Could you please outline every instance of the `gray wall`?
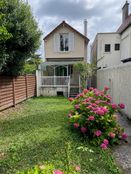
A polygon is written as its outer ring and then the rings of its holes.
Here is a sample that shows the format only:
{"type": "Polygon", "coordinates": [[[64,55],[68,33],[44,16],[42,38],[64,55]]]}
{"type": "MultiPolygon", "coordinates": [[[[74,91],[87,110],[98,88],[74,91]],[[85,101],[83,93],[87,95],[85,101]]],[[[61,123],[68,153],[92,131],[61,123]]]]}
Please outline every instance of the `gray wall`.
{"type": "Polygon", "coordinates": [[[109,92],[112,97],[113,101],[114,102],[118,104],[119,103],[124,103],[126,105],[126,109],[125,107],[124,112],[129,116],[127,117],[131,118],[131,63],[126,63],[121,65],[108,68],[99,70],[97,72],[97,88],[99,89],[103,89],[105,85],[109,86],[110,90],[109,92]]]}

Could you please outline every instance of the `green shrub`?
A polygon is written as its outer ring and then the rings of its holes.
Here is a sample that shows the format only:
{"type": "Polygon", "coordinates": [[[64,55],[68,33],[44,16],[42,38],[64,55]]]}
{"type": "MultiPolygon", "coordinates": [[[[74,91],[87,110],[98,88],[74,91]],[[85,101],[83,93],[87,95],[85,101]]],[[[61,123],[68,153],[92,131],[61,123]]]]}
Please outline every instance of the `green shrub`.
{"type": "Polygon", "coordinates": [[[68,114],[69,120],[69,121],[74,128],[78,130],[83,134],[87,136],[90,141],[95,145],[101,145],[99,146],[103,149],[107,149],[108,145],[118,144],[121,139],[125,140],[126,142],[127,135],[118,123],[117,121],[117,117],[116,112],[121,109],[124,109],[125,105],[122,103],[118,105],[114,103],[112,103],[111,98],[108,94],[107,96],[108,87],[105,87],[103,91],[97,90],[99,89],[90,88],[89,90],[85,89],[84,88],[83,93],[79,94],[76,98],[69,98],[69,101],[71,101],[74,107],[74,109],[70,111],[69,116],[68,114]]]}

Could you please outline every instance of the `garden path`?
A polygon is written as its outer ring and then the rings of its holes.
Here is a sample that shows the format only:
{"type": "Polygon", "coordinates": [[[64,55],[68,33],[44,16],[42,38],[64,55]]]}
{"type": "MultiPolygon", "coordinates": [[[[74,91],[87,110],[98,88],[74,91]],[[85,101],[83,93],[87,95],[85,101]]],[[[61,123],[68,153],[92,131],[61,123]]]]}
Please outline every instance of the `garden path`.
{"type": "Polygon", "coordinates": [[[125,128],[125,131],[128,135],[128,143],[123,143],[118,146],[114,148],[114,154],[116,158],[116,160],[120,166],[121,166],[124,171],[125,174],[131,174],[131,120],[128,119],[125,115],[121,114],[121,116],[119,113],[118,117],[118,121],[121,125],[121,126],[125,128]]]}

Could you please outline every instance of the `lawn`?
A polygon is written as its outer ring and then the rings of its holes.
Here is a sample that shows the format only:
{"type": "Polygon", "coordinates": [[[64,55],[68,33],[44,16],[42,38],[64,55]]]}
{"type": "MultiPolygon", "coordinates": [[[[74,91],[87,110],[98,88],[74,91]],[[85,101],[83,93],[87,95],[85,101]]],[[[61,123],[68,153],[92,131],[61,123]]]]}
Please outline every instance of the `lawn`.
{"type": "Polygon", "coordinates": [[[99,148],[91,146],[81,135],[71,129],[68,120],[67,115],[69,111],[72,107],[70,103],[64,98],[59,97],[55,98],[43,98],[41,97],[28,100],[22,105],[22,109],[14,111],[6,117],[1,117],[0,120],[0,174],[14,174],[18,171],[29,168],[37,164],[50,163],[54,164],[56,168],[63,168],[69,159],[75,165],[81,165],[81,174],[117,174],[121,173],[118,168],[115,164],[113,159],[109,150],[103,151],[99,148]]]}

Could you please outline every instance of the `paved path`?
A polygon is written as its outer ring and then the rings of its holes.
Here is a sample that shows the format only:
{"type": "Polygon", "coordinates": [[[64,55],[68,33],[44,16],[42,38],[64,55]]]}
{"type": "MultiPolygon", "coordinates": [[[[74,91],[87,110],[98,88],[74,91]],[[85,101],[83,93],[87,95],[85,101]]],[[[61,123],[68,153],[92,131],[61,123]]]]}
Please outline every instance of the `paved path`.
{"type": "Polygon", "coordinates": [[[121,143],[118,147],[117,145],[115,149],[114,147],[114,155],[116,158],[117,163],[121,166],[125,174],[131,174],[131,121],[127,119],[127,117],[123,115],[118,115],[118,120],[121,125],[121,126],[125,128],[125,131],[128,135],[128,143],[121,143]]]}

